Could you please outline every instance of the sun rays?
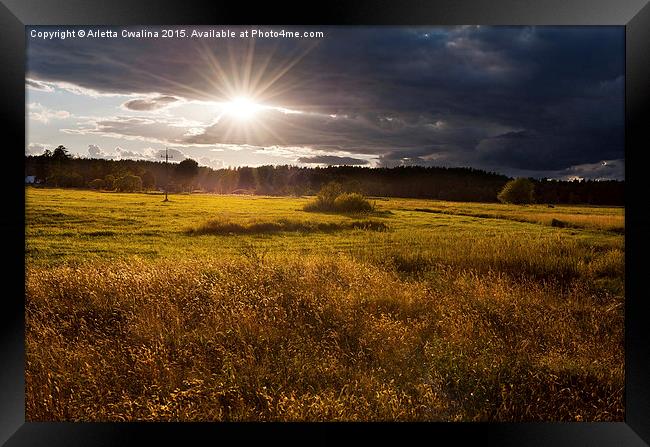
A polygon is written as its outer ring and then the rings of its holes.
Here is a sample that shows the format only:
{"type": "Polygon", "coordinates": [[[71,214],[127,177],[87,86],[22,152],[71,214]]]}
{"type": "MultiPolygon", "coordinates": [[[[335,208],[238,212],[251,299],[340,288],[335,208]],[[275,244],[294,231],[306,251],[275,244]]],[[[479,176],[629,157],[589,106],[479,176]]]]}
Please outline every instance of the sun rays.
{"type": "Polygon", "coordinates": [[[251,39],[246,42],[228,43],[226,52],[215,53],[214,49],[204,42],[198,47],[199,61],[196,67],[197,72],[207,83],[211,91],[205,92],[215,105],[216,114],[214,125],[220,128],[223,142],[227,142],[236,134],[236,140],[251,144],[262,141],[268,144],[285,144],[284,138],[274,130],[274,123],[279,114],[263,112],[302,113],[276,101],[288,97],[292,90],[304,85],[306,80],[298,82],[285,76],[318,44],[318,40],[299,47],[288,55],[280,59],[277,54],[278,46],[256,53],[255,39],[251,39]]]}
{"type": "Polygon", "coordinates": [[[241,122],[247,122],[254,118],[256,114],[263,107],[249,98],[244,96],[240,96],[235,98],[231,101],[220,104],[221,110],[226,114],[241,122]]]}
{"type": "MultiPolygon", "coordinates": [[[[211,45],[206,41],[198,41],[194,51],[180,55],[176,63],[187,64],[186,76],[194,82],[183,82],[178,77],[165,74],[165,69],[157,72],[134,67],[130,69],[158,84],[176,92],[176,96],[183,99],[178,104],[195,104],[205,106],[215,114],[201,117],[205,124],[204,131],[210,130],[212,137],[217,136],[220,144],[245,144],[261,146],[287,145],[290,141],[284,133],[288,130],[292,133],[302,130],[306,132],[314,130],[305,128],[295,120],[287,119],[288,115],[299,114],[320,115],[313,104],[305,104],[300,92],[308,88],[311,81],[311,77],[297,76],[295,72],[299,65],[320,42],[319,40],[306,41],[289,50],[280,43],[270,46],[256,47],[255,39],[228,42],[218,47],[211,45]]],[[[129,68],[125,62],[115,61],[116,65],[129,68]]]]}

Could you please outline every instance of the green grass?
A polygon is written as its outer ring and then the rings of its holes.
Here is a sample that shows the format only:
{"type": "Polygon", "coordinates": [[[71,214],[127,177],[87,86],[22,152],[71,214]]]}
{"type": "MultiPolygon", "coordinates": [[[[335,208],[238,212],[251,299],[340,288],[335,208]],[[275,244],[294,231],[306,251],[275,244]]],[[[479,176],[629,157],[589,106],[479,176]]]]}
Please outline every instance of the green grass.
{"type": "Polygon", "coordinates": [[[303,212],[310,198],[198,195],[174,195],[165,204],[159,195],[26,188],[26,264],[26,411],[28,420],[488,420],[511,421],[558,420],[622,421],[623,415],[624,210],[619,208],[559,206],[555,208],[400,199],[376,200],[374,213],[357,216],[303,212]],[[551,226],[552,219],[573,223],[566,227],[551,226]]]}
{"type": "MultiPolygon", "coordinates": [[[[521,207],[497,204],[460,204],[451,202],[404,199],[376,200],[376,213],[369,215],[343,215],[304,212],[302,208],[311,198],[197,195],[173,195],[170,202],[162,202],[161,196],[148,194],[129,194],[26,188],[26,255],[28,262],[36,264],[56,264],[62,262],[137,256],[153,259],[162,258],[209,256],[217,253],[236,254],[241,246],[252,243],[264,249],[283,252],[358,252],[367,249],[375,253],[382,250],[413,248],[422,253],[450,250],[459,243],[469,246],[490,240],[500,241],[506,245],[519,242],[524,246],[534,245],[548,248],[559,243],[577,244],[584,252],[606,249],[623,249],[623,237],[595,228],[557,228],[547,225],[501,218],[488,218],[454,214],[440,214],[415,211],[416,208],[442,208],[452,211],[492,213],[520,217],[529,212],[539,213],[542,207],[521,207]],[[354,221],[369,219],[386,224],[391,232],[380,235],[358,230],[313,234],[306,238],[298,232],[270,236],[261,232],[234,237],[227,235],[191,236],[188,231],[215,219],[243,224],[256,220],[271,223],[284,219],[320,224],[348,225],[354,221]]],[[[615,208],[579,207],[561,207],[564,220],[592,215],[595,221],[606,215],[623,220],[623,210],[615,208]]],[[[547,210],[557,214],[558,207],[547,210]]]]}

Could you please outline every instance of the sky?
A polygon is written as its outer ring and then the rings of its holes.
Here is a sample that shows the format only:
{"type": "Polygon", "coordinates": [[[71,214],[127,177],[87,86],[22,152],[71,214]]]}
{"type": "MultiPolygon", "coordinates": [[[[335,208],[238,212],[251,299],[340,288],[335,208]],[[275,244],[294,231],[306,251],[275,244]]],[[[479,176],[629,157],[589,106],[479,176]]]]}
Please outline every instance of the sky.
{"type": "Polygon", "coordinates": [[[471,167],[508,175],[566,179],[624,179],[624,27],[506,27],[484,26],[438,27],[168,27],[173,37],[164,37],[160,27],[27,27],[26,110],[26,154],[36,155],[62,144],[78,157],[159,160],[167,147],[175,162],[189,157],[211,168],[289,164],[301,166],[351,165],[374,167],[421,166],[471,167]],[[63,31],[114,31],[117,37],[59,37],[63,31]],[[282,31],[323,33],[313,37],[281,37],[282,31]],[[158,32],[158,37],[121,37],[123,33],[144,31],[158,32]],[[250,38],[253,29],[280,34],[250,38]],[[208,37],[192,37],[191,32],[212,32],[208,37]],[[229,30],[235,37],[215,37],[229,30]]]}

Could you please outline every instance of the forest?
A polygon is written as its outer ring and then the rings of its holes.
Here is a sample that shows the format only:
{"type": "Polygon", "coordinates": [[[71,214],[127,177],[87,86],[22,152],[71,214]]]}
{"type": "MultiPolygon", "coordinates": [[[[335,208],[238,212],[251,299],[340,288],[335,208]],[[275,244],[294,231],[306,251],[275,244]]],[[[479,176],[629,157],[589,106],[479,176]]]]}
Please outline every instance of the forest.
{"type": "MultiPolygon", "coordinates": [[[[41,156],[25,156],[25,176],[32,176],[33,183],[39,186],[127,191],[143,190],[148,191],[191,192],[196,191],[223,194],[247,194],[281,196],[298,196],[315,194],[323,185],[333,181],[340,183],[348,192],[358,192],[368,196],[434,199],[471,202],[498,202],[497,196],[510,178],[502,174],[471,168],[458,168],[407,166],[391,168],[376,168],[349,166],[305,167],[286,165],[214,169],[203,166],[189,158],[177,163],[142,160],[115,160],[80,158],[70,155],[64,147],[60,146],[53,151],[47,151],[41,156]]],[[[534,184],[534,199],[536,203],[561,204],[624,205],[624,181],[531,179],[534,184]]]]}

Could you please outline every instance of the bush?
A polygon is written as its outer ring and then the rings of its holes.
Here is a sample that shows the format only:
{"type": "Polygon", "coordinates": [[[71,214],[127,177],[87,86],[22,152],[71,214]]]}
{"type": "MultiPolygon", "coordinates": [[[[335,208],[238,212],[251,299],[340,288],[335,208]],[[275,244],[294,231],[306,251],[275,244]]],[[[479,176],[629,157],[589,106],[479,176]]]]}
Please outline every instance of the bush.
{"type": "Polygon", "coordinates": [[[367,212],[372,211],[373,207],[360,193],[348,193],[344,192],[343,188],[338,182],[330,182],[322,187],[315,200],[305,205],[303,209],[306,211],[335,212],[349,213],[358,212],[367,212]]]}
{"type": "Polygon", "coordinates": [[[338,196],[334,201],[334,210],[341,212],[368,212],[372,210],[372,206],[361,194],[357,193],[343,193],[338,196]]]}
{"type": "Polygon", "coordinates": [[[534,199],[533,195],[534,193],[534,185],[528,178],[518,178],[508,182],[496,198],[503,203],[520,204],[528,204],[533,203],[534,199]]]}
{"type": "Polygon", "coordinates": [[[320,201],[324,204],[328,206],[333,206],[335,199],[344,192],[342,185],[336,182],[329,182],[321,188],[317,196],[320,201]]]}
{"type": "Polygon", "coordinates": [[[128,174],[115,180],[115,187],[118,191],[123,192],[129,192],[140,191],[142,188],[142,179],[138,176],[128,174]]]}
{"type": "Polygon", "coordinates": [[[333,207],[332,206],[328,207],[318,196],[316,199],[304,205],[303,210],[308,212],[327,211],[331,211],[333,207]]]}

